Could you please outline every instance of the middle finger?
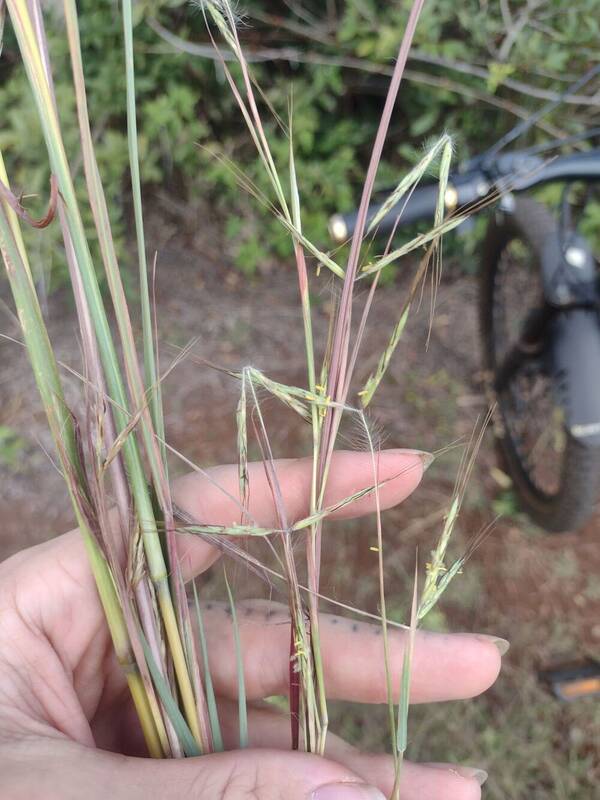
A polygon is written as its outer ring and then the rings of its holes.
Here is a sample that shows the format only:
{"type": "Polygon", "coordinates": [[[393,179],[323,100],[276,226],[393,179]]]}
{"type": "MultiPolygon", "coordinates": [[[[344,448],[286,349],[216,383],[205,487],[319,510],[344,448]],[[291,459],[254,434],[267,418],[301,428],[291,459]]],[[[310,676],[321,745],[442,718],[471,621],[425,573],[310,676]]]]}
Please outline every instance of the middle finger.
{"type": "MultiPolygon", "coordinates": [[[[429,702],[473,697],[486,690],[495,680],[500,669],[503,641],[488,636],[468,633],[445,634],[416,631],[411,684],[411,702],[429,702]]],[[[383,639],[380,625],[349,620],[338,616],[322,614],[320,618],[321,649],[328,697],[366,703],[381,703],[387,701],[383,639]]],[[[289,614],[285,606],[269,601],[244,601],[237,606],[238,625],[242,646],[246,691],[250,700],[287,692],[289,678],[289,655],[290,625],[289,614]]],[[[219,603],[207,603],[204,608],[203,618],[206,629],[211,674],[217,691],[224,696],[236,697],[238,681],[236,659],[231,657],[234,650],[233,629],[228,605],[219,603]]],[[[392,683],[396,690],[397,703],[407,633],[403,630],[389,627],[389,648],[392,683]]]]}

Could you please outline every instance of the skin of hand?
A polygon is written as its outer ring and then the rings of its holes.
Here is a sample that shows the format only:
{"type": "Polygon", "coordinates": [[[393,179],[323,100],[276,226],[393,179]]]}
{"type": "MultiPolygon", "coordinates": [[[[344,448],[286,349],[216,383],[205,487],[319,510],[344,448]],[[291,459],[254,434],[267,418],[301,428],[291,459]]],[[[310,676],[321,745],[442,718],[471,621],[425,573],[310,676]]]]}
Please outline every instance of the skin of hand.
{"type": "MultiPolygon", "coordinates": [[[[189,800],[384,800],[394,784],[391,758],[363,753],[331,734],[326,758],[290,750],[290,721],[263,700],[270,695],[285,694],[289,671],[289,619],[284,606],[263,601],[241,603],[238,610],[249,711],[250,747],[191,759],[157,761],[147,758],[122,671],[117,663],[80,535],[76,530],[13,556],[0,565],[0,800],[150,800],[189,800]]],[[[473,697],[490,687],[499,673],[503,642],[489,635],[416,633],[411,702],[430,702],[473,697]]],[[[384,660],[379,626],[323,614],[320,627],[328,697],[366,703],[385,703],[384,660]]],[[[231,622],[224,604],[205,604],[204,611],[213,680],[219,699],[225,745],[236,747],[236,673],[231,622]]],[[[447,764],[404,764],[401,791],[402,800],[478,800],[484,771],[447,764]]],[[[229,524],[240,515],[235,501],[217,489],[215,483],[237,496],[237,466],[213,468],[210,476],[188,475],[173,486],[176,504],[207,524],[229,524]]],[[[386,482],[379,493],[382,509],[398,504],[417,487],[422,475],[423,457],[414,451],[388,450],[379,454],[379,479],[386,482]]],[[[373,483],[370,454],[336,452],[325,502],[329,505],[373,483]]],[[[290,520],[307,515],[311,469],[309,459],[276,461],[276,471],[290,520]]],[[[261,526],[276,525],[275,510],[262,464],[250,465],[250,511],[261,526]]],[[[187,579],[206,570],[219,556],[207,542],[184,534],[178,542],[187,579]]],[[[403,630],[389,629],[394,687],[399,687],[405,638],[403,630]]],[[[337,512],[337,518],[357,517],[374,510],[372,493],[337,512]]]]}

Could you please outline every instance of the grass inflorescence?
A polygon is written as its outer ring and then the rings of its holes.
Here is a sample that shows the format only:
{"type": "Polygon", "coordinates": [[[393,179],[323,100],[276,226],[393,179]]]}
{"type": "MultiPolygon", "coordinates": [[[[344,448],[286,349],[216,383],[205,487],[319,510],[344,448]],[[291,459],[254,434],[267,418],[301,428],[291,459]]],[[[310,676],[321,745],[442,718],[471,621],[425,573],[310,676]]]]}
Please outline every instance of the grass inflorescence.
{"type": "MultiPolygon", "coordinates": [[[[239,487],[239,519],[226,526],[207,525],[177,508],[170,494],[168,455],[174,453],[166,438],[157,347],[144,228],[136,114],[135,67],[131,0],[122,3],[129,161],[139,268],[141,343],[135,339],[94,150],[80,47],[75,0],[64,0],[64,17],[70,52],[85,182],[110,297],[102,297],[74,189],[70,160],[64,146],[39,0],[6,0],[44,135],[52,186],[48,215],[33,221],[12,192],[0,155],[0,243],[25,342],[57,449],[60,465],[87,550],[118,658],[124,668],[150,754],[155,757],[194,756],[224,749],[218,708],[210,672],[206,638],[197,586],[190,607],[177,550],[178,534],[200,535],[286,593],[291,621],[289,694],[291,746],[323,755],[328,731],[328,713],[319,627],[322,526],[332,513],[370,493],[375,497],[379,570],[379,615],[386,668],[391,749],[396,767],[395,798],[406,746],[412,646],[415,630],[466,561],[466,556],[445,567],[447,549],[472,464],[472,455],[467,456],[436,549],[420,582],[417,568],[399,704],[395,704],[389,661],[388,628],[384,574],[384,534],[379,502],[378,441],[366,411],[387,371],[429,274],[434,288],[439,280],[442,235],[465,219],[461,213],[446,218],[444,212],[452,148],[451,136],[442,135],[389,195],[379,216],[367,223],[367,212],[403,70],[424,0],[414,1],[398,55],[366,176],[356,226],[345,262],[308,240],[302,228],[301,179],[295,168],[292,97],[285,122],[277,116],[277,130],[289,143],[287,164],[277,165],[261,111],[273,112],[255,82],[240,41],[239,12],[226,0],[203,0],[197,5],[205,17],[221,67],[270,183],[270,197],[259,191],[236,163],[231,166],[241,185],[268,206],[291,237],[305,345],[306,386],[289,386],[250,366],[229,373],[241,386],[236,414],[239,487]],[[55,221],[61,228],[78,318],[84,365],[81,375],[86,414],[76,420],[66,404],[58,365],[47,333],[20,228],[22,222],[40,227],[55,221]],[[289,518],[279,486],[263,408],[265,394],[299,415],[310,428],[312,464],[309,514],[300,520],[289,518]],[[382,269],[411,252],[424,249],[404,304],[376,368],[363,386],[355,388],[354,374],[370,324],[369,313],[382,269]],[[439,196],[431,230],[394,250],[391,236],[383,253],[369,259],[380,218],[390,213],[402,214],[403,204],[433,165],[438,168],[439,196]],[[343,418],[351,418],[372,458],[372,485],[330,506],[324,500],[343,418]],[[267,529],[249,514],[249,440],[260,448],[278,523],[267,529]],[[336,284],[327,341],[323,347],[313,336],[312,288],[324,269],[336,284]],[[277,560],[277,569],[269,569],[238,543],[251,538],[267,541],[277,560]],[[367,281],[369,288],[357,326],[353,324],[356,286],[367,281]]],[[[232,589],[225,576],[233,628],[238,680],[239,746],[248,742],[242,647],[232,589]]]]}

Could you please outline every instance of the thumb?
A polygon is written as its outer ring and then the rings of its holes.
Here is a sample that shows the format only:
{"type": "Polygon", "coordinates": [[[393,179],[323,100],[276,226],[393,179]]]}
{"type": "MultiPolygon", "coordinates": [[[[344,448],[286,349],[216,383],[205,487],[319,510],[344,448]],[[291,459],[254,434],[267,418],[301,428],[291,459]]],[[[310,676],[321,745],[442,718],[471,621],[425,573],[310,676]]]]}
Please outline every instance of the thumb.
{"type": "MultiPolygon", "coordinates": [[[[192,759],[156,761],[126,758],[120,767],[121,779],[117,776],[116,783],[126,787],[123,800],[147,800],[151,797],[159,797],[163,800],[251,800],[296,800],[386,800],[381,791],[364,783],[362,779],[341,764],[310,754],[258,749],[214,754],[192,759]]],[[[116,784],[114,793],[105,796],[122,799],[116,784]]]]}

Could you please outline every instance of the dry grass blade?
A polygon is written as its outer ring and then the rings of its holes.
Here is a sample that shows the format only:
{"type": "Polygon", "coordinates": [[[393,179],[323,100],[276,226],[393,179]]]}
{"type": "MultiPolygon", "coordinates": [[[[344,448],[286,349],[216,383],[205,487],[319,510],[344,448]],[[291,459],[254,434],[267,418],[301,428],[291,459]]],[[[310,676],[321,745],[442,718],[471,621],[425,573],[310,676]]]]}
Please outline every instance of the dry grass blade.
{"type": "Polygon", "coordinates": [[[58,195],[58,187],[55,178],[51,174],[50,181],[50,198],[47,212],[43,217],[38,219],[31,217],[20,201],[1,180],[0,183],[0,197],[6,202],[19,218],[26,222],[30,226],[38,229],[42,229],[48,226],[53,220],[56,214],[58,195]]]}

